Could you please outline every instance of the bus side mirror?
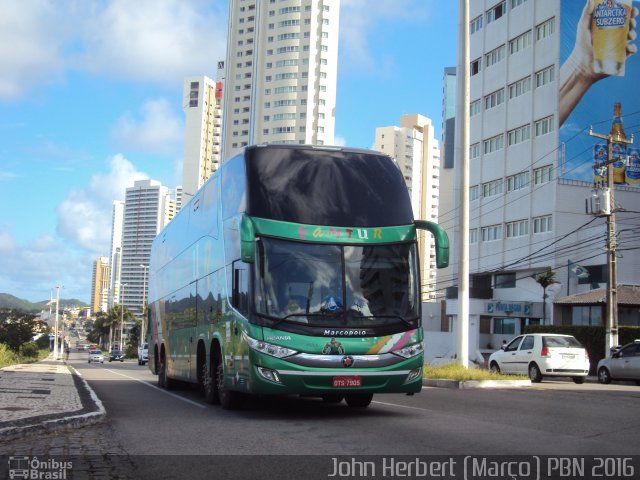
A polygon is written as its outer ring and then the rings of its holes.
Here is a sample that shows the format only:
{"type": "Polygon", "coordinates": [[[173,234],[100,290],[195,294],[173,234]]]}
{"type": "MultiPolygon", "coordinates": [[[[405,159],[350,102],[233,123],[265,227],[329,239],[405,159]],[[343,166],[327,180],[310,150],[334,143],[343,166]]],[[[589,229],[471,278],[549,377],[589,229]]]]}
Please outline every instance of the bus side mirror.
{"type": "Polygon", "coordinates": [[[437,268],[444,268],[448,266],[449,262],[449,242],[448,237],[444,229],[437,224],[426,220],[415,220],[414,223],[417,228],[431,232],[435,240],[436,262],[437,268]]]}
{"type": "Polygon", "coordinates": [[[242,215],[240,227],[240,246],[241,260],[246,263],[254,263],[255,259],[255,231],[253,223],[250,217],[242,215]]]}

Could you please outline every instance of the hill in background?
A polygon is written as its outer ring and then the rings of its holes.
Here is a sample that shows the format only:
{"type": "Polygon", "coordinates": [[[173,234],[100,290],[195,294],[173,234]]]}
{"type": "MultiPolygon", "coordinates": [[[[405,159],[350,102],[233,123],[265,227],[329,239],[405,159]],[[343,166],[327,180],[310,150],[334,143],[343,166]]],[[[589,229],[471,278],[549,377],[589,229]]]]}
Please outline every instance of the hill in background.
{"type": "MultiPolygon", "coordinates": [[[[49,299],[34,303],[14,296],[6,293],[0,293],[0,308],[9,308],[29,312],[37,313],[43,310],[49,310],[49,299]]],[[[83,307],[87,307],[88,305],[81,301],[76,299],[60,299],[60,308],[83,307]]]]}

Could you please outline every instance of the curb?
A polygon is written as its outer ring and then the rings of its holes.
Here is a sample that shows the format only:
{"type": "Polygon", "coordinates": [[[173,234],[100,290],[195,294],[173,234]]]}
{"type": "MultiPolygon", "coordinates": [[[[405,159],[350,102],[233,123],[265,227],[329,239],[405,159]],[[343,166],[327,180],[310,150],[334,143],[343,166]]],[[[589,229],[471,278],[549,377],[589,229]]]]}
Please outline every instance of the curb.
{"type": "Polygon", "coordinates": [[[60,416],[44,415],[28,420],[35,423],[27,423],[23,425],[7,427],[0,429],[0,439],[5,440],[13,440],[39,433],[50,433],[59,431],[68,428],[74,428],[101,423],[106,417],[106,411],[102,403],[83,377],[71,366],[65,362],[73,377],[74,382],[83,406],[79,414],[67,416],[60,416]]]}
{"type": "Polygon", "coordinates": [[[531,386],[533,383],[529,380],[470,380],[464,381],[444,379],[423,379],[423,386],[428,386],[432,387],[456,389],[478,389],[501,388],[518,388],[531,386]]]}

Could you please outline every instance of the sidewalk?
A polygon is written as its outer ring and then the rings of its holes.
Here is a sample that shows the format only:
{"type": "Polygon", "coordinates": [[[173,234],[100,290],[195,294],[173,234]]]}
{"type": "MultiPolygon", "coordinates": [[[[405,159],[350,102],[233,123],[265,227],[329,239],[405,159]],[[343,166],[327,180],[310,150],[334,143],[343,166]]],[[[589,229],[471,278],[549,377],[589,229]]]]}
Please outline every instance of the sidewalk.
{"type": "Polygon", "coordinates": [[[22,437],[28,434],[40,432],[52,432],[66,428],[98,423],[105,418],[106,412],[102,404],[85,380],[71,367],[61,360],[55,360],[50,356],[46,359],[35,363],[14,365],[0,369],[0,440],[5,440],[22,437]]]}

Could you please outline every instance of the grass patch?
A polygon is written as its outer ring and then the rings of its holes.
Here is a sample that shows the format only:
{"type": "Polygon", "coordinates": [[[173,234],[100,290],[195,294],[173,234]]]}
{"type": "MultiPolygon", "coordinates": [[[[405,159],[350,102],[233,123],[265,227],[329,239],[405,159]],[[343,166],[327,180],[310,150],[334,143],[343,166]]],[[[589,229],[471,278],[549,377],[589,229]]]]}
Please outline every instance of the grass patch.
{"type": "Polygon", "coordinates": [[[30,363],[36,362],[45,358],[50,354],[49,349],[40,349],[37,356],[23,356],[3,344],[0,344],[0,369],[12,365],[30,363]]]}
{"type": "Polygon", "coordinates": [[[486,369],[476,368],[466,368],[458,364],[452,363],[437,365],[425,365],[423,369],[423,374],[424,378],[435,379],[447,379],[460,381],[475,380],[525,380],[529,378],[521,375],[515,375],[495,374],[486,369]]]}

